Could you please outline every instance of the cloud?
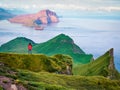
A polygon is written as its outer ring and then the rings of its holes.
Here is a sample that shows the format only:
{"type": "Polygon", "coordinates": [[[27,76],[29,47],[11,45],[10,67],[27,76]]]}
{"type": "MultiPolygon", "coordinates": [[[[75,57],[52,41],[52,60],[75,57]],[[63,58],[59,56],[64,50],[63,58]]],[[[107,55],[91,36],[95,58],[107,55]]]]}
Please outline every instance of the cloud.
{"type": "MultiPolygon", "coordinates": [[[[44,9],[48,8],[52,9],[56,9],[69,10],[76,10],[89,11],[105,11],[109,12],[114,11],[120,11],[120,7],[116,6],[102,6],[96,7],[90,6],[92,7],[88,6],[81,6],[83,5],[79,6],[81,5],[67,4],[69,5],[61,4],[54,4],[56,5],[50,4],[52,5],[41,5],[41,8],[44,9]]],[[[37,5],[36,8],[38,8],[37,5]]]]}
{"type": "Polygon", "coordinates": [[[5,1],[1,1],[0,6],[2,7],[11,8],[15,8],[30,9],[51,9],[55,10],[59,9],[64,10],[78,10],[93,11],[110,11],[108,12],[113,11],[120,11],[120,1],[118,0],[74,0],[76,1],[72,0],[66,0],[62,1],[54,0],[50,1],[52,0],[12,0],[14,1],[8,0],[3,0],[5,1]]]}

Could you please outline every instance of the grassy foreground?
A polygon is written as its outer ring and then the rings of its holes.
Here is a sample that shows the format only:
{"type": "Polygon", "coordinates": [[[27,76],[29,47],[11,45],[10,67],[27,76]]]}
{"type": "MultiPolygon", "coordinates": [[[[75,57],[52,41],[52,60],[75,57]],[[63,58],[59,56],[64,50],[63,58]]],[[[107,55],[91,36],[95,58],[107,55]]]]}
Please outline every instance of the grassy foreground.
{"type": "Polygon", "coordinates": [[[12,67],[14,68],[28,70],[36,72],[44,71],[49,72],[63,72],[67,69],[66,68],[67,65],[72,68],[72,61],[73,61],[71,57],[66,55],[58,54],[57,54],[53,56],[48,56],[41,54],[36,54],[32,55],[26,54],[16,54],[4,53],[0,53],[0,62],[4,62],[2,63],[9,65],[7,66],[12,67]]]}
{"type": "Polygon", "coordinates": [[[63,90],[61,89],[66,90],[81,90],[79,89],[86,90],[93,90],[98,89],[105,90],[103,89],[110,90],[116,90],[120,89],[120,81],[107,79],[101,76],[102,77],[98,76],[89,77],[81,76],[74,76],[60,75],[48,73],[36,73],[32,72],[20,71],[19,76],[18,74],[18,79],[16,80],[21,81],[22,81],[24,85],[25,85],[29,88],[32,87],[30,88],[40,89],[41,87],[44,88],[41,90],[44,90],[46,87],[47,89],[48,90],[54,90],[58,89],[63,90]],[[26,82],[27,80],[27,84],[26,82]]]}
{"type": "MultiPolygon", "coordinates": [[[[120,90],[120,79],[116,80],[112,80],[102,76],[103,75],[86,76],[74,75],[56,74],[58,73],[54,72],[54,68],[59,67],[61,66],[61,63],[62,63],[63,66],[62,65],[63,68],[65,64],[66,65],[65,61],[67,61],[67,63],[72,63],[70,58],[63,55],[57,55],[52,57],[48,57],[43,55],[35,55],[17,54],[12,54],[0,53],[0,76],[5,76],[3,77],[11,78],[12,81],[10,81],[16,85],[22,85],[28,90],[120,90]],[[54,59],[57,60],[53,63],[43,63],[44,59],[45,61],[51,62],[49,60],[54,61],[54,59]],[[50,70],[51,70],[51,67],[53,71],[50,74],[50,71],[48,72],[45,71],[50,70]],[[38,61],[39,61],[43,62],[38,66],[38,61]],[[28,62],[30,66],[25,66],[28,62]],[[62,62],[60,63],[60,62],[58,63],[57,61],[61,61],[62,59],[62,62]],[[41,68],[42,65],[44,65],[44,68],[41,68]],[[39,69],[43,69],[44,70],[40,70],[39,72],[39,69]],[[24,61],[26,61],[27,60],[26,64],[24,61]],[[38,68],[38,71],[35,71],[37,70],[38,68]],[[42,57],[43,59],[41,59],[42,57]],[[43,58],[44,57],[46,58],[43,58]],[[55,64],[57,65],[54,65],[55,64]],[[23,66],[25,67],[22,67],[23,66]],[[33,68],[30,68],[31,67],[33,68]]],[[[0,90],[4,90],[2,84],[0,84],[0,90]]],[[[8,81],[1,81],[5,84],[7,84],[8,81]]]]}
{"type": "Polygon", "coordinates": [[[21,69],[17,70],[12,68],[12,69],[6,66],[5,66],[0,67],[0,75],[4,75],[5,76],[13,79],[15,84],[21,84],[28,90],[119,90],[120,88],[120,81],[118,80],[111,80],[106,78],[102,76],[84,76],[72,75],[74,76],[70,75],[64,75],[52,73],[44,72],[34,72],[26,70],[19,70],[21,69]],[[11,74],[8,72],[12,72],[10,71],[15,72],[15,74],[11,74]]]}

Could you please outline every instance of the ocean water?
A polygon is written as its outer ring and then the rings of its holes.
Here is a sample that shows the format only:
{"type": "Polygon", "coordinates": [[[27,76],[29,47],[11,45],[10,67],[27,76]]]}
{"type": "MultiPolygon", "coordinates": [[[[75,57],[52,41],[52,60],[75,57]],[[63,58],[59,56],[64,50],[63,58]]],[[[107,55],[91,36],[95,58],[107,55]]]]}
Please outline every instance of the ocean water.
{"type": "Polygon", "coordinates": [[[94,58],[96,58],[100,56],[110,49],[110,48],[114,48],[115,65],[116,69],[120,72],[120,56],[119,58],[120,52],[120,20],[114,19],[109,19],[87,18],[79,18],[81,17],[75,18],[71,18],[71,17],[69,18],[60,18],[60,22],[56,24],[45,25],[45,27],[43,31],[35,30],[34,28],[22,26],[21,24],[17,24],[11,23],[6,20],[0,21],[0,45],[1,45],[17,37],[26,37],[38,43],[44,42],[62,33],[67,35],[70,36],[79,47],[88,54],[93,54],[94,58]]]}

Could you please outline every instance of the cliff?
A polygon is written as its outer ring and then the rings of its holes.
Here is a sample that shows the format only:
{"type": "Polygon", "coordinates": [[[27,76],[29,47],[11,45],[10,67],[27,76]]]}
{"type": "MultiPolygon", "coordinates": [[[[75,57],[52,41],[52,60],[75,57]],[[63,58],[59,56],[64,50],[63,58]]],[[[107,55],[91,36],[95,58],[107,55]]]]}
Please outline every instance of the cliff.
{"type": "Polygon", "coordinates": [[[83,65],[79,66],[79,65],[74,68],[74,73],[78,75],[93,76],[98,75],[106,77],[111,79],[115,79],[119,78],[119,74],[114,65],[114,59],[113,50],[114,52],[113,48],[108,51],[103,55],[99,57],[95,60],[90,62],[90,63],[83,65]]]}
{"type": "Polygon", "coordinates": [[[8,20],[12,23],[18,23],[28,26],[34,26],[42,24],[56,23],[60,21],[59,20],[55,12],[48,10],[43,10],[39,12],[34,14],[20,15],[17,16],[8,20]]]}

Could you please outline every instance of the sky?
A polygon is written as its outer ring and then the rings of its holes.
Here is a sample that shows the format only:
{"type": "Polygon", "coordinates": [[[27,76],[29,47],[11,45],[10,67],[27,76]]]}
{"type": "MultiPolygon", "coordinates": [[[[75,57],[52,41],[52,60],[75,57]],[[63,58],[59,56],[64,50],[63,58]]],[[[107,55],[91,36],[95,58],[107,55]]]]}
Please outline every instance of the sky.
{"type": "Polygon", "coordinates": [[[115,11],[120,11],[120,0],[0,0],[0,7],[9,8],[14,8],[29,9],[50,9],[57,10],[55,9],[62,10],[76,10],[91,11],[104,11],[108,12],[115,11]]]}

